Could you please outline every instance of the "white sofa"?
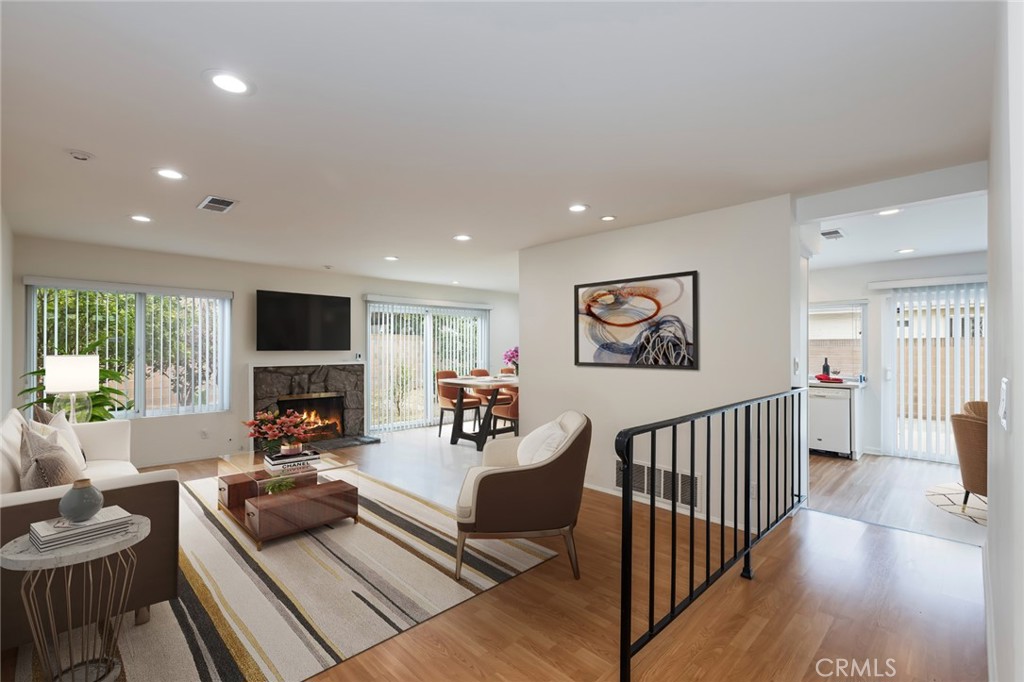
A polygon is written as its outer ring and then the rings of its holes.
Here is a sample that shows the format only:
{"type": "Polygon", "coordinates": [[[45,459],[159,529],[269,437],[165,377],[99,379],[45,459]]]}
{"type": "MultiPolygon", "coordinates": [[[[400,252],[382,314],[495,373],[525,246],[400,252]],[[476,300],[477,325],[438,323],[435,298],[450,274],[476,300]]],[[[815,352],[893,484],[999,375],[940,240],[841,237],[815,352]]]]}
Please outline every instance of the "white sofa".
{"type": "MultiPolygon", "coordinates": [[[[104,506],[117,504],[132,513],[148,516],[151,523],[151,535],[136,547],[138,562],[129,608],[137,611],[137,621],[145,621],[148,606],[177,596],[178,510],[178,480],[176,471],[169,470],[140,473],[131,461],[131,422],[126,419],[72,425],[87,459],[84,473],[104,495],[104,506]]],[[[28,532],[29,523],[59,516],[57,504],[70,485],[31,490],[20,490],[20,454],[21,430],[27,427],[24,417],[15,409],[5,416],[0,432],[2,451],[0,459],[0,543],[5,543],[28,532]]],[[[0,622],[0,638],[5,648],[31,641],[31,635],[21,609],[11,609],[0,622]]],[[[0,600],[8,604],[20,604],[20,573],[4,570],[0,576],[0,600]]]]}

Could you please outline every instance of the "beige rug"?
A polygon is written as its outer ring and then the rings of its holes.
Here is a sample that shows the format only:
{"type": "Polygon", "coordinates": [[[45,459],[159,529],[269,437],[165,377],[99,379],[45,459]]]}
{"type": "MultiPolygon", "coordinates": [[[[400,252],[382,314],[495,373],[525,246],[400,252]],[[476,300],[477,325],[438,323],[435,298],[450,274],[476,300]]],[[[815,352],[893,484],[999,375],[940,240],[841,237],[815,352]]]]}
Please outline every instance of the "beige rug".
{"type": "MultiPolygon", "coordinates": [[[[359,524],[347,520],[265,544],[258,553],[252,540],[216,506],[217,478],[200,479],[181,486],[179,599],[154,606],[150,623],[136,627],[127,617],[118,643],[128,681],[136,681],[303,680],[515,576],[557,554],[529,541],[478,540],[468,542],[461,582],[454,580],[455,519],[450,511],[362,475],[357,482],[360,495],[359,524]]],[[[42,680],[41,672],[31,662],[31,644],[19,651],[16,680],[42,680]]]]}
{"type": "Polygon", "coordinates": [[[987,498],[972,494],[969,497],[967,505],[963,505],[963,499],[965,490],[960,483],[948,483],[930,487],[925,494],[927,499],[939,509],[978,525],[987,526],[987,498]]]}

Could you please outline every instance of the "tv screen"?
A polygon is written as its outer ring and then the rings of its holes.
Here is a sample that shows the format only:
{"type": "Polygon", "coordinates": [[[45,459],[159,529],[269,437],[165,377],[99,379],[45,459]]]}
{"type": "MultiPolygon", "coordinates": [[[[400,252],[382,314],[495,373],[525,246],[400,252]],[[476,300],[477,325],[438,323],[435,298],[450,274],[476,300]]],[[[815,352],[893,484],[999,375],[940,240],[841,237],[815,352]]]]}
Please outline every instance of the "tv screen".
{"type": "Polygon", "coordinates": [[[351,344],[350,311],[351,305],[350,298],[343,297],[257,290],[257,351],[334,350],[350,350],[351,344]]]}

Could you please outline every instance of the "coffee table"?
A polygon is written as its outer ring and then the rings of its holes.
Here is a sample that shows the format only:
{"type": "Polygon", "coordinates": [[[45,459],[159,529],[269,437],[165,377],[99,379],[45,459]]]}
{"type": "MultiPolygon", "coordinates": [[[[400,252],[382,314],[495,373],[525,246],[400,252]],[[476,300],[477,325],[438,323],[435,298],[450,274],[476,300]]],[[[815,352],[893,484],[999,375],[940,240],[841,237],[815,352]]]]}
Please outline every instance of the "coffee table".
{"type": "Polygon", "coordinates": [[[320,459],[303,466],[282,470],[271,470],[264,463],[260,453],[239,453],[222,457],[218,465],[218,507],[237,523],[255,541],[257,550],[262,550],[263,542],[348,518],[358,523],[358,470],[355,464],[331,453],[322,453],[320,459]]]}

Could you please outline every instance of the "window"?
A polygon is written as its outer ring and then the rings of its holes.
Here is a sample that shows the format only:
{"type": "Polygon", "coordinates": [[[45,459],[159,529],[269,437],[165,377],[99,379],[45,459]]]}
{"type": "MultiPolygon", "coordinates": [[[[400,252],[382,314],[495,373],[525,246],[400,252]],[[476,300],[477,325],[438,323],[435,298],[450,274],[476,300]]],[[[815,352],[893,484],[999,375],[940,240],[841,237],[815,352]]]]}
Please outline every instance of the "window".
{"type": "Polygon", "coordinates": [[[833,375],[837,375],[847,378],[858,378],[862,374],[866,374],[867,363],[866,358],[864,326],[866,304],[862,303],[845,304],[814,304],[809,307],[808,324],[808,362],[811,375],[819,374],[827,358],[833,375]]]}
{"type": "Polygon", "coordinates": [[[367,307],[370,402],[369,429],[376,431],[416,427],[435,423],[439,416],[435,411],[435,372],[439,370],[453,370],[464,376],[475,367],[486,367],[488,311],[483,309],[471,309],[384,302],[368,302],[367,307]]]}
{"type": "Polygon", "coordinates": [[[28,371],[42,368],[45,355],[76,354],[96,343],[102,366],[115,370],[125,377],[124,383],[117,386],[127,394],[131,404],[126,416],[159,416],[228,410],[229,383],[230,293],[170,290],[90,282],[71,282],[26,278],[28,293],[28,371]]]}

